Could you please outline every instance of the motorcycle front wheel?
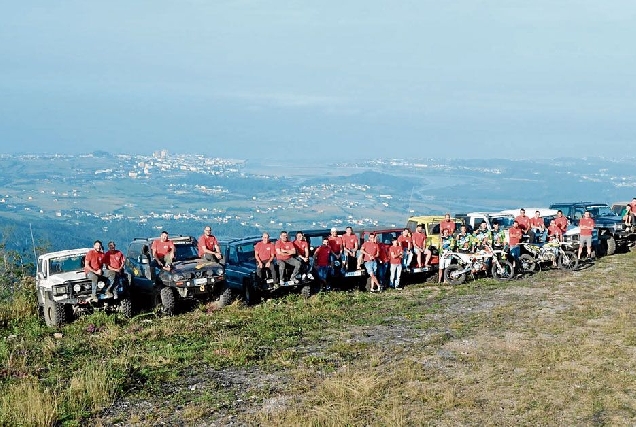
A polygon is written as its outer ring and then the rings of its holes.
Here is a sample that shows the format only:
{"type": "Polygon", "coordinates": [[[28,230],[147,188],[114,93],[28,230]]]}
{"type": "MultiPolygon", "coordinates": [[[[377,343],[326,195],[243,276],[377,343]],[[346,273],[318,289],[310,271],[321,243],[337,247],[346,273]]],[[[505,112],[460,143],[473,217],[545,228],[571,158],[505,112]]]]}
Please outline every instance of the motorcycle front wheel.
{"type": "Polygon", "coordinates": [[[466,273],[460,271],[462,267],[456,264],[452,264],[445,269],[444,274],[444,278],[446,283],[453,285],[459,285],[465,282],[466,278],[466,273]]]}

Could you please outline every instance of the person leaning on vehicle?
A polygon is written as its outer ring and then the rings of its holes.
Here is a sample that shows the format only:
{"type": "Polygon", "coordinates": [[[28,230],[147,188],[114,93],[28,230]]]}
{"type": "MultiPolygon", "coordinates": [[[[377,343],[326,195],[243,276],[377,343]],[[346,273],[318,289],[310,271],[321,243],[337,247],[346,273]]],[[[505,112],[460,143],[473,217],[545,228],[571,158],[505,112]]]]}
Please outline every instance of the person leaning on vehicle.
{"type": "Polygon", "coordinates": [[[376,241],[376,237],[375,233],[370,233],[367,241],[362,245],[361,250],[362,260],[364,263],[365,268],[371,279],[371,286],[370,291],[372,292],[381,291],[380,285],[376,277],[377,269],[377,259],[379,255],[379,247],[376,241]]]}
{"type": "Polygon", "coordinates": [[[341,236],[343,245],[342,264],[342,268],[343,274],[347,272],[350,259],[351,260],[356,260],[357,252],[359,248],[359,241],[358,237],[353,232],[352,227],[348,226],[346,229],[345,234],[341,236]]]}
{"type": "Polygon", "coordinates": [[[520,264],[519,263],[520,252],[521,250],[520,243],[523,237],[524,231],[520,226],[519,222],[515,219],[512,227],[508,230],[509,234],[509,251],[510,255],[513,259],[513,268],[520,264]]]}
{"type": "Polygon", "coordinates": [[[112,297],[118,300],[117,287],[114,285],[118,277],[120,278],[124,271],[125,257],[123,253],[116,249],[116,244],[111,240],[108,244],[108,251],[104,254],[103,263],[105,266],[104,276],[108,279],[109,285],[106,290],[105,296],[108,298],[112,297]]]}
{"type": "Polygon", "coordinates": [[[409,268],[410,264],[412,260],[412,237],[408,228],[404,228],[401,235],[397,239],[398,243],[399,243],[403,250],[403,259],[402,257],[403,268],[409,268]]]}
{"type": "Polygon", "coordinates": [[[282,231],[275,245],[276,251],[276,257],[279,269],[279,278],[281,285],[284,280],[284,274],[286,266],[288,265],[293,267],[293,271],[291,279],[295,284],[300,283],[296,277],[299,274],[301,265],[300,261],[294,257],[296,254],[296,249],[293,243],[288,240],[288,234],[286,231],[282,231]]]}
{"type": "Polygon", "coordinates": [[[314,261],[314,266],[316,270],[323,289],[329,290],[329,286],[327,281],[329,276],[330,266],[330,260],[331,250],[329,246],[329,241],[327,237],[324,237],[322,241],[322,245],[315,249],[313,257],[314,261]]]}
{"type": "Polygon", "coordinates": [[[403,289],[400,284],[400,280],[402,272],[402,265],[403,251],[397,240],[398,239],[392,239],[392,246],[389,247],[390,269],[390,273],[389,286],[395,289],[399,290],[403,289]]]}
{"type": "Polygon", "coordinates": [[[197,243],[198,252],[198,256],[202,259],[209,261],[220,262],[222,258],[220,247],[216,238],[213,234],[210,226],[204,227],[204,232],[199,238],[197,243]]]}
{"type": "Polygon", "coordinates": [[[440,243],[438,277],[438,283],[443,283],[443,275],[444,269],[450,265],[451,259],[444,255],[455,250],[456,242],[453,236],[450,232],[449,228],[444,228],[440,239],[440,243]]]}
{"type": "Polygon", "coordinates": [[[580,234],[580,243],[577,256],[579,260],[580,259],[583,247],[587,245],[587,258],[590,259],[593,257],[592,242],[592,236],[595,223],[591,216],[590,211],[585,211],[582,218],[579,220],[580,234]]]}
{"type": "Polygon", "coordinates": [[[451,219],[450,213],[446,213],[445,215],[445,219],[444,220],[440,222],[440,237],[441,237],[444,230],[447,229],[451,235],[455,233],[456,226],[454,221],[451,221],[450,217],[451,219]]]}
{"type": "Polygon", "coordinates": [[[430,261],[432,254],[430,250],[426,246],[427,236],[422,224],[418,224],[415,231],[412,235],[412,240],[413,250],[416,255],[416,261],[418,269],[419,268],[423,267],[427,270],[430,266],[430,261]],[[424,264],[422,264],[422,254],[425,254],[425,259],[424,264]]]}
{"type": "Polygon", "coordinates": [[[159,239],[154,240],[151,247],[153,262],[161,268],[170,272],[175,254],[175,247],[173,242],[169,238],[169,233],[165,230],[161,232],[159,239]]]}
{"type": "Polygon", "coordinates": [[[265,231],[262,235],[262,240],[254,245],[256,265],[256,274],[259,279],[264,279],[263,275],[263,268],[266,268],[270,270],[271,277],[275,284],[277,281],[277,274],[274,261],[275,255],[276,253],[274,244],[269,241],[269,234],[265,231]]]}
{"type": "Polygon", "coordinates": [[[97,294],[97,284],[100,280],[104,282],[106,281],[102,268],[103,266],[103,260],[104,256],[102,242],[96,239],[93,246],[93,249],[89,250],[85,257],[85,261],[84,270],[86,274],[86,277],[90,279],[92,284],[90,300],[94,302],[98,301],[97,294]]]}
{"type": "Polygon", "coordinates": [[[555,225],[560,229],[562,234],[564,234],[567,230],[568,220],[563,214],[562,210],[557,210],[557,215],[554,221],[555,221],[555,225]]]}
{"type": "Polygon", "coordinates": [[[545,231],[546,231],[544,219],[540,216],[540,211],[535,211],[535,215],[530,220],[530,243],[537,243],[541,240],[545,240],[545,231]],[[538,237],[541,236],[541,238],[538,237]]]}

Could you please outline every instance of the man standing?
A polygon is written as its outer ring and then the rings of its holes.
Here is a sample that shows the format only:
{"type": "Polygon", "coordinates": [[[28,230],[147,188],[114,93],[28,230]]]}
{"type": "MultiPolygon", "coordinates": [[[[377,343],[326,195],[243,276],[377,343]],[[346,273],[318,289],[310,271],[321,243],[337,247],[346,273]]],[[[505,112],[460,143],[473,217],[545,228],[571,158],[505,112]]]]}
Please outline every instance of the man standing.
{"type": "Polygon", "coordinates": [[[168,232],[164,230],[161,233],[159,239],[153,241],[151,248],[153,260],[159,267],[167,271],[170,271],[175,254],[175,247],[173,242],[169,238],[168,232]]]}
{"type": "Polygon", "coordinates": [[[413,250],[416,256],[416,262],[418,268],[424,267],[424,269],[428,269],[430,266],[430,261],[432,254],[430,250],[426,247],[427,236],[422,224],[418,224],[416,227],[416,231],[413,233],[412,238],[413,250]],[[422,265],[422,254],[426,255],[425,256],[425,261],[422,265]]]}
{"type": "Polygon", "coordinates": [[[218,242],[216,238],[213,234],[210,226],[206,226],[204,229],[204,233],[199,237],[198,242],[198,256],[203,259],[209,261],[213,261],[218,263],[222,258],[221,251],[218,242]]]}
{"type": "Polygon", "coordinates": [[[555,225],[560,229],[562,234],[564,234],[567,230],[568,220],[563,214],[562,210],[557,210],[557,215],[555,219],[555,225]]]}
{"type": "Polygon", "coordinates": [[[393,239],[392,244],[389,248],[390,270],[390,277],[389,286],[399,290],[403,289],[400,284],[400,280],[402,271],[402,263],[403,251],[397,240],[398,239],[393,239]]]}
{"type": "Polygon", "coordinates": [[[438,283],[443,283],[443,275],[444,269],[450,265],[451,259],[444,255],[455,250],[456,244],[455,240],[449,229],[447,228],[442,230],[442,234],[440,240],[439,264],[438,271],[438,283]]]}
{"type": "Polygon", "coordinates": [[[353,233],[352,227],[348,226],[346,229],[345,233],[342,237],[343,246],[342,263],[342,268],[343,274],[347,272],[349,263],[352,260],[356,260],[357,256],[357,252],[359,248],[359,241],[358,236],[353,233]]]}
{"type": "Polygon", "coordinates": [[[293,266],[293,272],[290,279],[297,285],[300,281],[295,277],[299,274],[301,265],[300,261],[294,257],[296,254],[296,249],[293,243],[288,240],[288,234],[286,231],[282,231],[279,238],[275,244],[276,254],[279,270],[279,279],[281,284],[283,284],[286,265],[293,266]]]}
{"type": "Polygon", "coordinates": [[[402,257],[403,268],[409,268],[410,264],[412,260],[412,237],[408,228],[404,228],[401,235],[397,239],[398,243],[399,243],[403,250],[403,259],[402,257]]]}
{"type": "Polygon", "coordinates": [[[328,280],[330,267],[330,257],[331,251],[329,246],[329,242],[327,237],[323,237],[322,245],[315,249],[313,257],[316,270],[323,289],[329,290],[328,280]]]}
{"type": "Polygon", "coordinates": [[[275,245],[269,241],[269,234],[265,232],[262,235],[262,240],[254,245],[256,264],[256,274],[259,279],[264,279],[263,275],[263,268],[266,268],[270,270],[271,277],[274,283],[278,282],[274,260],[276,252],[275,249],[275,245]]]}
{"type": "Polygon", "coordinates": [[[529,234],[531,243],[537,243],[541,240],[545,240],[545,231],[546,231],[544,219],[540,216],[540,211],[535,211],[534,217],[530,219],[530,230],[529,234]],[[541,239],[538,237],[541,236],[541,239]]]}
{"type": "Polygon", "coordinates": [[[450,235],[454,234],[456,227],[455,222],[451,221],[451,217],[449,213],[445,213],[445,218],[444,220],[440,222],[440,236],[442,236],[444,229],[448,230],[450,235]]]}
{"type": "Polygon", "coordinates": [[[371,232],[367,241],[362,245],[361,250],[365,268],[371,279],[371,283],[370,292],[378,292],[382,290],[376,276],[377,268],[377,259],[379,255],[379,247],[376,241],[376,235],[371,232]]]}
{"type": "Polygon", "coordinates": [[[510,254],[513,259],[513,268],[520,264],[519,263],[520,252],[521,250],[520,243],[524,233],[518,221],[515,218],[513,225],[509,230],[509,242],[510,254]]]}
{"type": "Polygon", "coordinates": [[[577,256],[579,260],[580,259],[583,247],[586,246],[587,248],[587,258],[590,259],[593,257],[592,244],[592,236],[595,223],[591,216],[590,211],[585,211],[583,215],[579,222],[580,232],[580,243],[577,256]]]}
{"type": "Polygon", "coordinates": [[[104,256],[102,242],[96,239],[93,246],[93,249],[89,250],[85,257],[85,263],[84,268],[86,275],[86,277],[90,279],[92,284],[90,301],[94,302],[98,302],[97,293],[97,284],[100,280],[104,282],[106,280],[103,274],[102,265],[103,267],[103,258],[104,256]]]}
{"type": "Polygon", "coordinates": [[[106,267],[104,275],[110,282],[105,294],[107,298],[113,297],[114,299],[118,299],[116,280],[121,278],[124,269],[125,257],[121,251],[117,250],[114,242],[110,241],[108,244],[108,251],[104,254],[103,263],[106,267]]]}

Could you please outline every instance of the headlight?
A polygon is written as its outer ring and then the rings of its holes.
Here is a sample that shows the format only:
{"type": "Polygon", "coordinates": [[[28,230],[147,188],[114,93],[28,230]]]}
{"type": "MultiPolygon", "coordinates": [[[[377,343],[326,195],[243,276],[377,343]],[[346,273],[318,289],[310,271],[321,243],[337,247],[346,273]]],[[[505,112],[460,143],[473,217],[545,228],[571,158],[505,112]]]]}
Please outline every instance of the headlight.
{"type": "Polygon", "coordinates": [[[177,281],[181,281],[185,279],[185,276],[182,274],[173,274],[172,276],[172,280],[176,282],[177,281]]]}
{"type": "Polygon", "coordinates": [[[223,276],[224,272],[225,271],[221,268],[220,268],[216,270],[215,274],[218,276],[223,276]]]}
{"type": "Polygon", "coordinates": [[[97,286],[100,290],[104,288],[105,287],[105,283],[101,282],[98,282],[97,286]]]}
{"type": "Polygon", "coordinates": [[[57,285],[53,287],[53,294],[56,296],[63,295],[68,293],[68,289],[67,285],[57,285]]]}
{"type": "Polygon", "coordinates": [[[81,292],[82,288],[81,284],[75,284],[73,288],[73,290],[77,293],[81,292]]]}

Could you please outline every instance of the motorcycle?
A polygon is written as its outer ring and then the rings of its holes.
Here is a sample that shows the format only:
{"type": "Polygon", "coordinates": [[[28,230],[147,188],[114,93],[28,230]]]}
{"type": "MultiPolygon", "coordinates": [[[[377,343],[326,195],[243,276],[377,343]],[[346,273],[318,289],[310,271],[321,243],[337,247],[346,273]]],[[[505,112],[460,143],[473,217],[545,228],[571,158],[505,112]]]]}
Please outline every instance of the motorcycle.
{"type": "Polygon", "coordinates": [[[464,283],[469,275],[475,280],[481,276],[487,277],[489,273],[495,278],[499,280],[510,280],[513,276],[513,268],[512,264],[490,249],[484,249],[475,253],[455,252],[448,252],[443,255],[446,260],[450,260],[451,264],[444,269],[444,278],[446,282],[452,285],[458,285],[464,283]]]}
{"type": "Polygon", "coordinates": [[[563,242],[553,241],[542,244],[521,243],[523,253],[520,255],[519,259],[521,270],[525,273],[531,273],[542,270],[555,267],[565,270],[573,270],[577,268],[578,264],[578,260],[576,254],[572,249],[572,244],[568,242],[563,242]]]}

